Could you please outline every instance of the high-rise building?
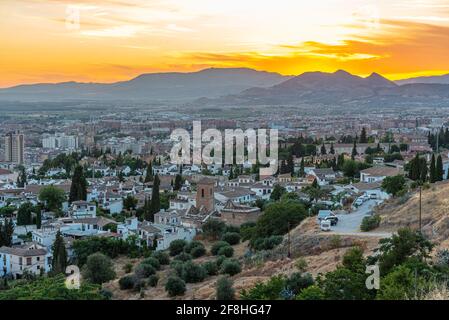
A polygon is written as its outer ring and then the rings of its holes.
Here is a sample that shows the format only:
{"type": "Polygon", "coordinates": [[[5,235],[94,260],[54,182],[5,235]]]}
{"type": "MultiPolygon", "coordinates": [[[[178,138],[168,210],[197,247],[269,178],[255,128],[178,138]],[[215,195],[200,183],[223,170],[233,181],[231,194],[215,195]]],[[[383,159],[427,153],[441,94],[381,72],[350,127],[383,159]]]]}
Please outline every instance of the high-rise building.
{"type": "Polygon", "coordinates": [[[24,135],[18,132],[16,133],[9,133],[5,135],[5,161],[17,164],[24,164],[24,135]]]}

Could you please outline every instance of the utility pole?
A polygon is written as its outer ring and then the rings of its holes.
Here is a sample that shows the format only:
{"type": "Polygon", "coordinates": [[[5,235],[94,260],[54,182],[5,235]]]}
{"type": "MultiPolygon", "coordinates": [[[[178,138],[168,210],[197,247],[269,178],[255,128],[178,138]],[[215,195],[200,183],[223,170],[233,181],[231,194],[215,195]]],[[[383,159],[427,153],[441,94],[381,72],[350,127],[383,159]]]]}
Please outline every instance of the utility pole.
{"type": "Polygon", "coordinates": [[[290,231],[290,222],[288,222],[288,237],[287,242],[288,248],[287,257],[290,258],[291,258],[291,246],[290,231]]]}
{"type": "Polygon", "coordinates": [[[422,233],[422,187],[420,184],[419,189],[419,232],[422,233]]]}

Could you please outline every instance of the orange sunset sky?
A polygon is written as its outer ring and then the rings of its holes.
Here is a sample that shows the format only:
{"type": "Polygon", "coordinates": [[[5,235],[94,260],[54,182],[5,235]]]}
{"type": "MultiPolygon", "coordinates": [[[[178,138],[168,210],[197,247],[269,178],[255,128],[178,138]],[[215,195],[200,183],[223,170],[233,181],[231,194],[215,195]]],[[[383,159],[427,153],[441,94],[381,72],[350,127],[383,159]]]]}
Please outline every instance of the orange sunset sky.
{"type": "Polygon", "coordinates": [[[422,75],[436,75],[449,73],[449,0],[380,0],[376,1],[362,0],[174,0],[0,0],[0,88],[25,83],[74,81],[91,82],[110,82],[129,79],[142,73],[168,71],[194,71],[209,67],[247,67],[290,75],[310,71],[333,71],[341,69],[363,76],[375,71],[391,79],[397,79],[422,75]]]}

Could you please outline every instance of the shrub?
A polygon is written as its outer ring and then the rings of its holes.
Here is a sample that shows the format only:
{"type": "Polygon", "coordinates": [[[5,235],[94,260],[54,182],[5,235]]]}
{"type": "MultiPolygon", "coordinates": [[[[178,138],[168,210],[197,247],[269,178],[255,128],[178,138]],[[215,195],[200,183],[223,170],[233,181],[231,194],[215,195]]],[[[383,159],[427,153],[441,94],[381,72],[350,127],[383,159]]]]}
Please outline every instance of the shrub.
{"type": "Polygon", "coordinates": [[[156,287],[158,283],[159,279],[160,278],[156,275],[151,275],[148,279],[148,285],[152,287],[156,287]]]}
{"type": "Polygon", "coordinates": [[[203,267],[206,271],[208,275],[217,275],[218,273],[219,266],[218,266],[216,261],[208,261],[201,265],[203,266],[203,267]]]}
{"type": "Polygon", "coordinates": [[[301,257],[295,261],[295,265],[296,269],[300,272],[305,272],[307,269],[308,265],[305,259],[301,257]]]}
{"type": "Polygon", "coordinates": [[[216,239],[220,238],[225,231],[226,227],[225,223],[224,222],[217,219],[209,219],[202,227],[203,232],[204,234],[207,238],[216,239]]]}
{"type": "Polygon", "coordinates": [[[379,215],[374,215],[372,216],[368,216],[363,218],[361,225],[361,227],[360,227],[363,232],[367,232],[376,228],[379,227],[379,226],[381,219],[379,215]]]}
{"type": "Polygon", "coordinates": [[[119,279],[119,285],[121,290],[129,290],[133,288],[136,281],[136,280],[135,276],[129,275],[127,275],[119,279]]]}
{"type": "Polygon", "coordinates": [[[241,272],[241,268],[240,264],[237,260],[229,259],[230,260],[225,260],[222,264],[221,269],[221,273],[224,274],[228,274],[231,276],[232,276],[241,272]]]}
{"type": "Polygon", "coordinates": [[[239,233],[233,232],[228,232],[224,234],[222,238],[222,241],[228,242],[231,245],[235,245],[239,243],[241,238],[239,233]]]}
{"type": "Polygon", "coordinates": [[[283,242],[283,237],[281,236],[271,236],[267,238],[258,238],[254,240],[253,239],[250,243],[251,248],[257,251],[264,250],[270,250],[277,246],[278,245],[283,242]]]}
{"type": "Polygon", "coordinates": [[[138,292],[145,288],[146,287],[146,283],[144,279],[136,279],[135,283],[134,284],[133,290],[137,292],[138,292]]]}
{"type": "Polygon", "coordinates": [[[170,259],[168,254],[166,252],[160,251],[155,251],[151,256],[159,261],[160,265],[167,265],[170,263],[170,259]]]}
{"type": "Polygon", "coordinates": [[[170,276],[172,277],[169,277],[165,286],[165,290],[168,292],[169,296],[175,296],[184,294],[186,289],[185,283],[181,278],[174,276],[170,276]]]}
{"type": "Polygon", "coordinates": [[[111,280],[115,278],[115,274],[112,262],[110,258],[101,253],[97,253],[90,255],[87,259],[86,265],[84,267],[83,273],[83,277],[92,283],[97,284],[101,284],[111,280]]]}
{"type": "Polygon", "coordinates": [[[228,259],[224,256],[218,256],[215,261],[218,267],[221,267],[222,263],[228,259]]]}
{"type": "Polygon", "coordinates": [[[182,267],[183,269],[183,280],[187,283],[195,283],[203,281],[207,276],[207,273],[206,269],[201,266],[190,261],[184,263],[182,267]]]}
{"type": "Polygon", "coordinates": [[[205,250],[204,246],[197,246],[199,247],[194,247],[190,252],[191,256],[194,258],[198,258],[206,254],[206,248],[205,250]]]}
{"type": "Polygon", "coordinates": [[[225,232],[226,233],[235,233],[239,234],[240,232],[240,228],[237,226],[231,225],[226,225],[225,232]]]}
{"type": "Polygon", "coordinates": [[[150,257],[145,259],[140,263],[142,264],[146,264],[151,265],[154,269],[159,270],[160,270],[160,264],[159,260],[153,257],[150,257]]]}
{"type": "Polygon", "coordinates": [[[218,251],[218,255],[228,257],[228,258],[233,256],[234,250],[231,246],[223,246],[225,247],[221,247],[218,251]]]}
{"type": "Polygon", "coordinates": [[[176,275],[182,278],[184,278],[184,266],[183,268],[184,263],[182,261],[178,260],[174,260],[170,265],[170,266],[174,272],[175,270],[176,275]]]}
{"type": "Polygon", "coordinates": [[[233,287],[231,286],[233,285],[232,280],[225,276],[223,276],[217,281],[216,290],[216,299],[219,300],[234,300],[235,296],[235,291],[233,287]]]}
{"type": "Polygon", "coordinates": [[[254,222],[246,222],[240,226],[240,234],[243,241],[251,239],[253,237],[256,227],[256,223],[254,222]]]}
{"type": "Polygon", "coordinates": [[[192,256],[190,254],[183,252],[174,257],[174,260],[181,261],[185,262],[186,261],[192,260],[192,256]]]}
{"type": "Polygon", "coordinates": [[[216,241],[212,246],[211,251],[212,255],[217,255],[220,248],[227,246],[230,244],[224,241],[216,241]]]}
{"type": "Polygon", "coordinates": [[[299,273],[293,273],[286,281],[286,287],[290,290],[296,295],[297,294],[302,290],[314,284],[314,280],[310,273],[303,274],[299,273]]]}
{"type": "Polygon", "coordinates": [[[315,285],[312,285],[302,290],[299,295],[295,296],[297,300],[324,300],[325,296],[324,293],[321,288],[315,285]]]}
{"type": "Polygon", "coordinates": [[[128,264],[124,265],[123,269],[125,273],[131,273],[132,269],[133,269],[133,265],[130,263],[126,263],[128,264]]]}
{"type": "Polygon", "coordinates": [[[188,243],[184,240],[178,239],[180,240],[175,240],[171,242],[169,248],[170,256],[175,256],[183,252],[184,248],[187,244],[188,243]]]}
{"type": "Polygon", "coordinates": [[[138,265],[135,271],[135,275],[139,278],[147,278],[152,275],[156,273],[156,269],[151,265],[147,264],[141,264],[139,265],[138,265]]]}
{"type": "Polygon", "coordinates": [[[204,244],[197,240],[193,240],[184,247],[184,252],[191,254],[193,249],[199,247],[200,247],[204,248],[204,244]]]}

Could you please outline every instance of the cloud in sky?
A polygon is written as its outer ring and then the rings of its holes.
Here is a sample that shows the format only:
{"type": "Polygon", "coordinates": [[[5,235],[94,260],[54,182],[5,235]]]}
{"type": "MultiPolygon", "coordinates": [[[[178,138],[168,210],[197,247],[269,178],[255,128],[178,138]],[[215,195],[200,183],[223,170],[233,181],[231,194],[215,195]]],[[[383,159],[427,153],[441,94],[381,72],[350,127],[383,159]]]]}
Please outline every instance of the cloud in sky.
{"type": "Polygon", "coordinates": [[[126,79],[142,72],[161,71],[189,71],[209,66],[223,67],[240,66],[291,74],[315,70],[330,71],[341,69],[363,75],[376,71],[392,78],[398,78],[410,75],[449,73],[449,5],[446,0],[411,1],[399,0],[331,0],[313,1],[291,0],[230,0],[226,1],[186,0],[3,0],[0,4],[0,13],[6,10],[9,14],[0,20],[0,33],[3,49],[0,53],[0,69],[3,75],[0,86],[14,85],[28,79],[52,82],[72,76],[75,80],[104,81],[108,82],[126,79]],[[67,6],[79,7],[80,28],[66,28],[67,6]],[[113,68],[118,65],[130,68],[113,68]]]}

